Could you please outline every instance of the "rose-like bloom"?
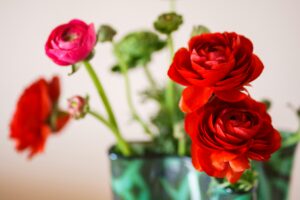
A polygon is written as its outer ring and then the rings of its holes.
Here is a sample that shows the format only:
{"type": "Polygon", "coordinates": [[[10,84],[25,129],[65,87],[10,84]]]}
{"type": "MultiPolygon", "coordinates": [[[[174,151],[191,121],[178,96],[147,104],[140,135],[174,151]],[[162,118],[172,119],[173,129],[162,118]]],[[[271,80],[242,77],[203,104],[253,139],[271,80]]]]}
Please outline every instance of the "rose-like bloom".
{"type": "Polygon", "coordinates": [[[66,24],[63,24],[55,28],[51,33],[46,43],[45,48],[46,54],[57,64],[63,66],[71,65],[83,60],[87,58],[91,53],[96,43],[96,34],[93,23],[88,25],[84,22],[80,20],[75,19],[66,24]]]}
{"type": "Polygon", "coordinates": [[[213,96],[213,99],[195,112],[188,113],[185,120],[185,128],[192,141],[191,153],[194,167],[200,171],[205,171],[208,175],[220,178],[226,177],[232,183],[236,182],[245,170],[250,168],[249,160],[266,161],[270,158],[271,154],[277,150],[281,144],[281,138],[279,132],[273,128],[270,117],[266,112],[266,106],[262,103],[257,102],[247,96],[243,100],[236,102],[225,102],[213,96]]]}
{"type": "Polygon", "coordinates": [[[30,150],[29,157],[31,157],[38,153],[43,151],[44,147],[49,135],[59,131],[65,126],[69,119],[69,115],[58,108],[58,101],[60,94],[60,85],[58,77],[53,77],[51,81],[47,82],[44,78],[42,78],[33,83],[29,87],[28,86],[20,97],[17,103],[16,110],[11,121],[10,128],[10,137],[16,141],[16,149],[19,151],[23,151],[27,149],[30,150]]]}
{"type": "Polygon", "coordinates": [[[259,76],[263,69],[263,65],[259,58],[253,54],[253,47],[251,41],[244,36],[233,33],[223,33],[211,33],[203,34],[193,37],[189,42],[189,49],[182,48],[177,51],[175,55],[172,63],[168,72],[169,77],[174,81],[187,87],[183,92],[181,103],[181,109],[185,112],[193,111],[205,104],[213,93],[221,99],[234,102],[240,100],[246,96],[246,95],[240,91],[246,90],[243,88],[259,76]]]}
{"type": "Polygon", "coordinates": [[[74,96],[68,99],[68,111],[71,116],[76,119],[83,118],[86,113],[87,108],[86,99],[80,96],[74,96]]]}

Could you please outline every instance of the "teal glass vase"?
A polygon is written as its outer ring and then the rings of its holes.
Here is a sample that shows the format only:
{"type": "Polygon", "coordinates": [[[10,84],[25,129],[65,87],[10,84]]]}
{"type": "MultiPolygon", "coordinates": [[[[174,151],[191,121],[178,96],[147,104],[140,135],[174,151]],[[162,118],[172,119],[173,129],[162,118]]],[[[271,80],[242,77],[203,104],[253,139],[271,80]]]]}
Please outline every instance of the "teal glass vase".
{"type": "Polygon", "coordinates": [[[206,194],[210,179],[206,174],[198,172],[193,169],[189,158],[169,155],[162,155],[139,157],[134,157],[126,158],[114,153],[110,153],[111,171],[112,175],[111,184],[114,200],[179,200],[202,199],[207,199],[206,194]]]}
{"type": "MultiPolygon", "coordinates": [[[[258,171],[260,175],[259,177],[258,192],[259,199],[268,200],[288,200],[289,191],[290,187],[290,183],[292,172],[297,144],[295,144],[290,146],[281,148],[276,152],[272,156],[268,162],[261,163],[257,165],[258,167],[258,171]]],[[[292,133],[284,131],[280,131],[283,139],[287,137],[292,133]]]]}
{"type": "MultiPolygon", "coordinates": [[[[227,190],[211,186],[211,178],[204,173],[196,171],[192,165],[190,157],[180,157],[176,155],[161,155],[145,153],[140,156],[125,157],[117,153],[112,147],[109,152],[109,156],[111,168],[111,186],[114,200],[230,200],[256,200],[254,191],[244,194],[233,193],[227,190]]],[[[145,145],[141,143],[133,145],[145,145]]]]}

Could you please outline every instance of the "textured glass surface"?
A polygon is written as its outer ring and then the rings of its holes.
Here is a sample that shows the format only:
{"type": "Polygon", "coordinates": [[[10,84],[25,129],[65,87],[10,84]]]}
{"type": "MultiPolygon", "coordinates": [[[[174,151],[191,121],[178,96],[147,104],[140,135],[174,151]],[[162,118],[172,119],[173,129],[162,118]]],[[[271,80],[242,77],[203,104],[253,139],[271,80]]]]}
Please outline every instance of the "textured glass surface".
{"type": "Polygon", "coordinates": [[[113,199],[118,200],[248,200],[255,199],[253,191],[245,194],[238,194],[232,193],[220,188],[214,187],[210,185],[211,179],[206,174],[195,171],[191,163],[190,158],[186,157],[155,155],[157,156],[139,157],[125,158],[114,153],[110,153],[111,171],[111,184],[113,195],[113,199]]]}
{"type": "MultiPolygon", "coordinates": [[[[282,148],[272,155],[271,159],[267,162],[262,164],[262,163],[258,164],[258,171],[260,175],[259,178],[258,191],[258,195],[259,199],[266,200],[285,200],[289,199],[288,196],[290,186],[291,174],[292,172],[297,145],[293,145],[286,148],[282,148]]],[[[285,132],[280,132],[284,136],[291,133],[285,132]]]]}

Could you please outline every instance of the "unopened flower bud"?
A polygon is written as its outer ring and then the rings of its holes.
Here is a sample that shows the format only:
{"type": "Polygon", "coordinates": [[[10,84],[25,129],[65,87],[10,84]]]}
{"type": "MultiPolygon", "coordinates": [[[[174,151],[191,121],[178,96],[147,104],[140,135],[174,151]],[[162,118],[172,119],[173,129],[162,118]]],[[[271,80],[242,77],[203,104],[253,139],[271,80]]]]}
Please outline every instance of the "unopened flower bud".
{"type": "Polygon", "coordinates": [[[113,39],[117,32],[115,32],[117,31],[110,26],[108,25],[103,25],[101,26],[100,27],[98,31],[98,41],[101,42],[109,42],[113,41],[113,39]]]}
{"type": "Polygon", "coordinates": [[[191,34],[191,37],[202,34],[206,33],[210,33],[210,30],[206,27],[202,25],[197,25],[199,26],[194,26],[191,34]]]}
{"type": "Polygon", "coordinates": [[[165,34],[169,34],[177,30],[182,23],[183,23],[183,19],[181,15],[179,15],[176,13],[174,12],[170,12],[172,13],[165,13],[159,16],[157,20],[154,22],[154,26],[156,30],[160,32],[165,34]]]}
{"type": "Polygon", "coordinates": [[[84,98],[80,96],[74,96],[68,99],[68,111],[69,113],[73,118],[78,119],[83,118],[86,114],[88,110],[88,106],[87,99],[84,98]]]}

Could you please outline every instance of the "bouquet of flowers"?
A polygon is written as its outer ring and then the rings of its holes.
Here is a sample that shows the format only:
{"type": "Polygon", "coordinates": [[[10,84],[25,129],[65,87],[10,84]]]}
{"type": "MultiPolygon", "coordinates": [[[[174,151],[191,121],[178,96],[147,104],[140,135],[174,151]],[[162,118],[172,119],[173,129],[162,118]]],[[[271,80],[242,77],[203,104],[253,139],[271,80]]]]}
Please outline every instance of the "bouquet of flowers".
{"type": "MultiPolygon", "coordinates": [[[[144,158],[157,167],[156,159],[162,156],[175,156],[179,158],[191,158],[192,164],[198,172],[194,172],[205,176],[206,186],[196,185],[201,188],[204,198],[210,199],[217,198],[213,195],[219,188],[226,192],[231,191],[240,196],[246,193],[255,193],[251,198],[258,195],[262,198],[268,196],[259,186],[266,180],[264,168],[258,163],[262,161],[270,165],[269,160],[272,154],[278,150],[282,144],[287,148],[297,144],[300,133],[283,136],[283,141],[279,132],[273,127],[271,118],[267,111],[267,103],[254,100],[248,92],[247,87],[262,73],[264,66],[261,60],[253,51],[253,43],[246,37],[234,32],[212,33],[204,26],[194,26],[187,47],[179,48],[174,55],[173,35],[183,22],[182,16],[173,11],[160,15],[154,22],[155,31],[149,30],[134,31],[124,36],[119,40],[115,40],[116,30],[108,25],[101,25],[96,31],[93,23],[88,24],[81,20],[74,19],[67,23],[57,26],[50,34],[45,46],[46,55],[59,66],[71,68],[69,76],[79,72],[79,68],[84,68],[89,75],[100,97],[105,113],[98,112],[89,102],[89,96],[74,95],[68,99],[68,107],[65,111],[59,106],[60,86],[60,78],[56,76],[48,81],[42,77],[27,87],[18,101],[15,113],[10,123],[10,136],[16,143],[16,149],[21,152],[28,149],[30,158],[44,151],[47,139],[58,132],[72,119],[82,120],[87,115],[94,117],[105,126],[115,136],[116,144],[110,151],[115,156],[125,159],[129,163],[136,163],[137,159],[144,158]],[[104,88],[92,64],[93,57],[97,55],[94,48],[104,42],[111,43],[116,63],[111,69],[113,73],[117,73],[124,78],[127,102],[131,112],[132,119],[138,123],[149,137],[148,141],[138,144],[126,140],[118,124],[118,120],[104,88]],[[144,69],[145,77],[149,82],[149,87],[141,93],[144,100],[157,102],[158,107],[156,112],[148,121],[141,117],[132,100],[131,84],[129,73],[139,66],[144,69]],[[153,54],[166,48],[170,50],[171,59],[166,84],[162,86],[157,83],[148,66],[153,54]]],[[[112,186],[117,199],[152,199],[156,197],[151,189],[144,192],[142,197],[123,196],[119,197],[123,190],[133,190],[131,186],[119,185],[113,181],[112,186]]],[[[179,185],[168,186],[168,182],[160,180],[158,184],[162,186],[158,191],[164,190],[170,196],[160,196],[165,199],[194,199],[184,188],[180,193],[185,193],[184,197],[177,194],[175,188],[179,185]]],[[[134,179],[137,184],[155,188],[155,185],[147,185],[140,183],[146,180],[134,179]]],[[[144,173],[149,174],[152,170],[148,168],[144,173]]],[[[127,185],[131,178],[127,176],[127,185]]],[[[277,161],[270,166],[276,165],[277,161]]]]}

